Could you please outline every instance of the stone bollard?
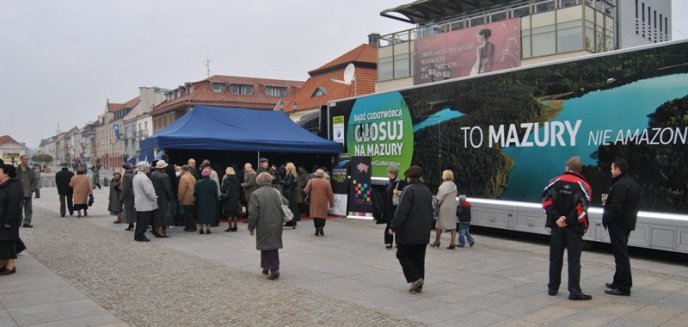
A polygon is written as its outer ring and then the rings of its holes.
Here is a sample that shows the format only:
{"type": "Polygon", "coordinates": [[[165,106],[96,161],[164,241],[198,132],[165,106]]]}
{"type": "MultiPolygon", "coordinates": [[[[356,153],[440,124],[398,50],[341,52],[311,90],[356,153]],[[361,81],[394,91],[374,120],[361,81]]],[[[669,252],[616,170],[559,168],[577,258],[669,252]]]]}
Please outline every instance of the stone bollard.
{"type": "Polygon", "coordinates": [[[103,180],[103,187],[109,187],[109,184],[110,180],[106,177],[104,177],[103,180]]]}

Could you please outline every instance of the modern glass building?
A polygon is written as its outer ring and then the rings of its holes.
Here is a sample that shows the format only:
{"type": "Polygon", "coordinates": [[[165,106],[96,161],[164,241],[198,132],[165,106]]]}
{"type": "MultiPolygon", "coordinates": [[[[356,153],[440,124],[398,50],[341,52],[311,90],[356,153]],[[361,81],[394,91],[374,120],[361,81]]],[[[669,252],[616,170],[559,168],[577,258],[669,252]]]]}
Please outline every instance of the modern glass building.
{"type": "Polygon", "coordinates": [[[415,24],[414,28],[386,35],[370,35],[378,40],[378,76],[377,91],[385,90],[451,78],[579,56],[588,54],[671,40],[671,0],[525,0],[509,1],[481,0],[420,0],[381,12],[382,16],[415,24]]]}

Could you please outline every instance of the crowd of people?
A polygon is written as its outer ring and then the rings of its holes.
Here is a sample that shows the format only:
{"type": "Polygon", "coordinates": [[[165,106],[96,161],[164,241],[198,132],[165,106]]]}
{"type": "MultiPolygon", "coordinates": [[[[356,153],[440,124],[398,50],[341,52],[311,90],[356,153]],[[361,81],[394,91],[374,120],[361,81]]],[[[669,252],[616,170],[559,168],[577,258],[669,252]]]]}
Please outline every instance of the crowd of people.
{"type": "MultiPolygon", "coordinates": [[[[127,223],[127,231],[135,230],[134,241],[149,242],[146,231],[158,238],[168,238],[167,231],[176,226],[184,226],[184,231],[210,235],[223,217],[229,223],[226,232],[237,232],[237,219],[245,214],[249,233],[256,236],[256,249],[260,251],[262,272],[269,279],[279,279],[279,249],[283,248],[282,233],[285,226],[295,228],[303,212],[313,219],[316,236],[323,237],[327,211],[334,206],[333,192],[325,169],[314,169],[312,174],[290,162],[279,168],[269,165],[269,159],[260,158],[257,172],[249,162],[243,166],[243,183],[239,179],[233,166],[227,167],[221,178],[208,160],[204,160],[197,171],[195,159],[189,159],[184,166],[169,165],[167,155],[151,164],[142,161],[134,167],[124,164],[124,174],[114,173],[109,186],[108,211],[116,217],[114,224],[127,223]],[[294,218],[285,223],[283,210],[288,210],[294,218]]],[[[396,254],[411,293],[421,293],[425,280],[425,259],[427,246],[439,248],[441,235],[446,230],[451,234],[448,250],[476,244],[470,232],[472,206],[466,195],[460,193],[451,170],[442,171],[442,183],[434,196],[423,180],[423,168],[414,164],[404,172],[404,179],[400,179],[398,167],[390,166],[384,194],[380,200],[382,219],[385,223],[384,246],[390,250],[396,242],[396,254]],[[430,242],[431,230],[435,230],[434,242],[430,242]]],[[[580,287],[580,260],[582,249],[582,238],[589,225],[587,213],[593,192],[581,172],[582,164],[580,157],[572,157],[566,163],[564,173],[550,181],[543,192],[543,207],[547,216],[546,227],[550,229],[550,257],[548,295],[557,295],[561,279],[563,252],[568,251],[568,287],[570,300],[591,300],[591,296],[583,293],[580,287]]],[[[612,282],[606,284],[606,294],[628,296],[632,285],[631,269],[627,246],[629,234],[635,227],[640,195],[639,186],[628,173],[629,165],[624,159],[617,159],[611,166],[612,186],[603,197],[603,224],[609,231],[616,267],[612,282]]],[[[31,229],[32,205],[31,199],[37,188],[37,176],[28,166],[28,157],[22,156],[20,166],[0,165],[0,276],[16,272],[15,258],[25,248],[19,236],[19,225],[31,229]]],[[[60,216],[77,212],[77,217],[88,216],[87,210],[92,201],[94,184],[86,176],[83,167],[77,167],[75,176],[65,164],[55,176],[60,202],[60,216]]]]}

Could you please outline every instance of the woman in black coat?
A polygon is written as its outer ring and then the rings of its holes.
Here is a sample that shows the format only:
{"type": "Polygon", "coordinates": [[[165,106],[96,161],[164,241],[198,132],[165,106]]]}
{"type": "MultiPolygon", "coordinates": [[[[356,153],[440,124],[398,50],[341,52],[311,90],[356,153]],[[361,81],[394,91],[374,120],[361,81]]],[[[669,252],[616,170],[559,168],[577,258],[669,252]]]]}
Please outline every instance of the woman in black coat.
{"type": "Polygon", "coordinates": [[[236,175],[234,168],[228,167],[225,171],[225,175],[223,178],[221,188],[221,205],[222,215],[228,218],[228,228],[224,231],[229,232],[235,232],[238,230],[237,225],[237,219],[239,208],[239,181],[236,175]]]}
{"type": "Polygon", "coordinates": [[[11,165],[1,165],[0,168],[0,262],[0,276],[12,274],[16,272],[15,260],[17,257],[17,244],[19,240],[19,227],[22,219],[21,212],[21,202],[23,195],[23,188],[21,182],[16,176],[16,168],[11,165]]]}
{"type": "Polygon", "coordinates": [[[297,189],[298,178],[298,174],[295,166],[292,162],[288,162],[285,166],[285,174],[281,182],[282,186],[282,193],[285,198],[289,201],[289,207],[293,215],[293,219],[285,223],[285,226],[294,228],[295,230],[298,221],[300,220],[300,214],[299,203],[297,200],[297,192],[300,192],[300,189],[297,189]]]}

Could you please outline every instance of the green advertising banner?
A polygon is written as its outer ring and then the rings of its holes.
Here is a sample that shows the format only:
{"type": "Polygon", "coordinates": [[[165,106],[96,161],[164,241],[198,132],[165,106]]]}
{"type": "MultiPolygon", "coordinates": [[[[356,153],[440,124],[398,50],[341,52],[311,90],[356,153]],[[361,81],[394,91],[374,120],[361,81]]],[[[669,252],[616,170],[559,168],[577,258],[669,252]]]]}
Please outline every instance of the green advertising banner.
{"type": "Polygon", "coordinates": [[[392,92],[383,95],[358,99],[355,103],[349,118],[346,136],[347,151],[354,156],[368,156],[372,158],[372,177],[385,177],[387,173],[387,167],[391,165],[398,166],[400,171],[404,171],[410,166],[413,154],[414,139],[412,122],[407,104],[399,92],[392,92]]]}

